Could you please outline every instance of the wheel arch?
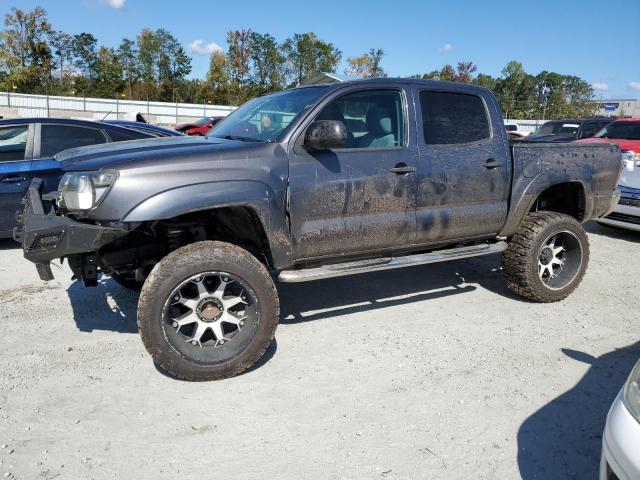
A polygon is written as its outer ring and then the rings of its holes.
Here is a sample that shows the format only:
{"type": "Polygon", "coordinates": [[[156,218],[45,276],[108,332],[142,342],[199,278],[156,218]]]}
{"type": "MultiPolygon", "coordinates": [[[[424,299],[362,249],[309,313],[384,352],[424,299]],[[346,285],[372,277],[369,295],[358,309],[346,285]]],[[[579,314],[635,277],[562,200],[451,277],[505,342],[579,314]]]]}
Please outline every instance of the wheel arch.
{"type": "Polygon", "coordinates": [[[581,181],[575,180],[555,183],[547,187],[537,195],[529,207],[528,212],[546,210],[566,214],[581,222],[586,218],[586,200],[587,198],[585,186],[581,181]]]}
{"type": "Polygon", "coordinates": [[[539,176],[525,186],[515,185],[516,192],[512,194],[511,208],[506,223],[500,233],[501,236],[509,237],[515,233],[518,227],[528,213],[545,210],[568,214],[580,222],[590,218],[593,206],[593,200],[589,186],[579,179],[561,179],[549,182],[550,176],[539,176]],[[516,191],[522,192],[519,196],[516,191]]]}
{"type": "MultiPolygon", "coordinates": [[[[284,201],[276,197],[272,189],[262,182],[246,180],[210,182],[184,186],[159,193],[138,204],[125,215],[123,222],[138,223],[175,220],[214,213],[222,214],[228,224],[234,213],[243,213],[253,220],[247,223],[245,218],[242,223],[235,226],[244,228],[246,237],[247,224],[253,226],[256,238],[264,239],[271,265],[276,268],[280,268],[288,264],[291,250],[291,242],[285,220],[284,201]]],[[[230,229],[235,225],[227,225],[230,229]]]]}

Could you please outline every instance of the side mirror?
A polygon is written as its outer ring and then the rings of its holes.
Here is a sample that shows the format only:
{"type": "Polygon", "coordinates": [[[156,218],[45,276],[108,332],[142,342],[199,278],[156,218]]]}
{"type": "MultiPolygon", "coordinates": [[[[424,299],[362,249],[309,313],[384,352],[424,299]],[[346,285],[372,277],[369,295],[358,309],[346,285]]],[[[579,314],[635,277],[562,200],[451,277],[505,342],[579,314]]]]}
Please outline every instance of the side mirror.
{"type": "Polygon", "coordinates": [[[310,151],[326,150],[343,146],[347,143],[347,133],[346,128],[343,122],[332,120],[319,120],[312,123],[307,129],[305,134],[304,143],[305,148],[310,151]]]}

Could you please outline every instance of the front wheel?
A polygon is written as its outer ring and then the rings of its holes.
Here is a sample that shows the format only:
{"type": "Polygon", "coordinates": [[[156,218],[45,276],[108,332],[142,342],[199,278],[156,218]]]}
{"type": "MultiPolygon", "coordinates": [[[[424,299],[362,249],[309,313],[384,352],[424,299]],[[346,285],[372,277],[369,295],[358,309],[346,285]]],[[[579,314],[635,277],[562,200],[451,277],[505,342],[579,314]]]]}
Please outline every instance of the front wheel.
{"type": "Polygon", "coordinates": [[[580,223],[570,216],[555,212],[540,211],[531,213],[525,217],[518,230],[509,243],[509,247],[502,255],[502,269],[510,289],[520,295],[538,302],[554,302],[562,300],[575,290],[581,281],[587,268],[589,257],[589,244],[587,236],[580,223]]]}
{"type": "Polygon", "coordinates": [[[212,380],[231,377],[249,368],[263,355],[273,339],[279,318],[279,308],[277,292],[268,271],[253,255],[237,246],[217,241],[202,241],[183,247],[169,254],[154,267],[142,288],[138,308],[138,324],[144,345],[160,368],[181,379],[195,381],[212,380]]]}

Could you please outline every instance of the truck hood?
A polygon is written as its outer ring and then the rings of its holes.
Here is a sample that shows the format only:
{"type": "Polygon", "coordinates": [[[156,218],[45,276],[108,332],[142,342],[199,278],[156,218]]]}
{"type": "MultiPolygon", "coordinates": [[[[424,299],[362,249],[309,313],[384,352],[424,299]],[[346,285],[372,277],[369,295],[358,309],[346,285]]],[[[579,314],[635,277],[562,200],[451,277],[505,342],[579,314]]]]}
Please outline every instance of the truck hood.
{"type": "Polygon", "coordinates": [[[183,157],[223,150],[234,150],[240,147],[248,145],[249,143],[210,137],[180,137],[153,138],[96,145],[69,149],[59,153],[54,157],[61,165],[62,171],[93,171],[105,168],[117,168],[129,163],[141,161],[171,157],[177,162],[183,157]]]}

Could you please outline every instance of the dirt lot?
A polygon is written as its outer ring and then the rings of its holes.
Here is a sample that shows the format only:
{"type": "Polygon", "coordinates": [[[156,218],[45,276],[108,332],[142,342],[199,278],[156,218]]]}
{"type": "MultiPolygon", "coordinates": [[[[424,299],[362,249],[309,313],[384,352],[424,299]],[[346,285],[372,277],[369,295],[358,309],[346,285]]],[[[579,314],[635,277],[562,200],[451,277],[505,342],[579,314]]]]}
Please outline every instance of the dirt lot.
{"type": "Polygon", "coordinates": [[[593,259],[584,282],[574,295],[560,304],[538,305],[513,297],[503,284],[497,256],[305,284],[280,285],[283,315],[275,341],[263,362],[238,378],[211,383],[187,383],[171,379],[155,369],[136,333],[135,312],[137,297],[108,279],[92,290],[71,282],[68,267],[55,270],[56,280],[47,284],[39,281],[34,269],[8,241],[0,245],[0,478],[39,479],[105,479],[212,478],[435,479],[596,478],[602,429],[608,407],[640,353],[638,281],[640,234],[618,232],[589,225],[593,259]]]}

